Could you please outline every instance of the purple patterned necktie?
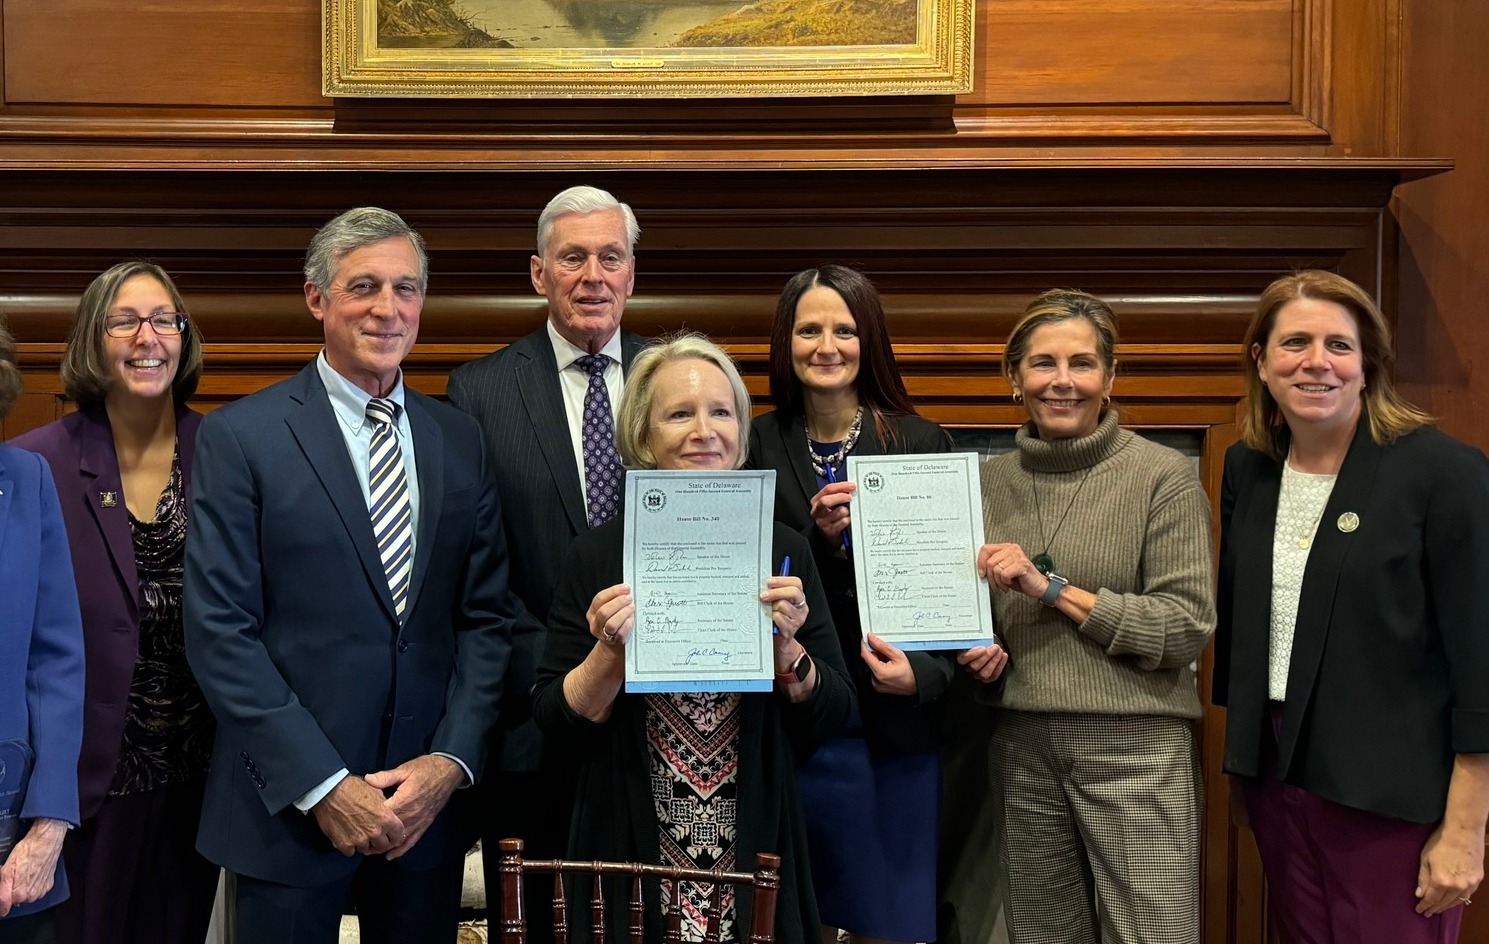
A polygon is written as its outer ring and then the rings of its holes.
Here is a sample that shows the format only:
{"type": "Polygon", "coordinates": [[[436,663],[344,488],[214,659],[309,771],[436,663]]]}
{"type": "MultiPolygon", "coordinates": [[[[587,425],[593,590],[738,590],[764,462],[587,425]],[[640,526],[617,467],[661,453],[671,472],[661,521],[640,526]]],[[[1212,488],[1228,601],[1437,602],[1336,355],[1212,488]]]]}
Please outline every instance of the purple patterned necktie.
{"type": "Polygon", "coordinates": [[[619,507],[622,470],[615,444],[613,415],[603,374],[611,359],[602,354],[589,354],[579,358],[574,362],[590,376],[584,401],[582,438],[589,527],[595,527],[608,521],[615,516],[619,507]]]}

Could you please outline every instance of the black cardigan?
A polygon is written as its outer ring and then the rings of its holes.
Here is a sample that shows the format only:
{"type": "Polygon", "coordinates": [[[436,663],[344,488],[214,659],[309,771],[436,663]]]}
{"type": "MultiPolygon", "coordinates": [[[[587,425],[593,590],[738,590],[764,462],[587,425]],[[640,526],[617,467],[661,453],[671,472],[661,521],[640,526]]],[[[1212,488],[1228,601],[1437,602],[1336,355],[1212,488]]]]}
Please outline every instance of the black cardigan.
{"type": "MultiPolygon", "coordinates": [[[[545,735],[582,758],[569,850],[577,858],[659,863],[660,854],[645,728],[644,696],[619,693],[609,720],[597,724],[576,714],[563,696],[563,677],[584,660],[596,642],[588,630],[585,613],[596,592],[623,581],[623,520],[618,518],[575,539],[555,592],[546,644],[534,689],[534,717],[545,735]]],[[[820,581],[801,537],[777,524],[772,542],[776,573],[784,555],[790,555],[805,588],[810,616],[796,636],[814,660],[819,678],[810,698],[791,705],[776,691],[743,695],[737,788],[738,801],[737,870],[752,871],[756,852],[774,852],[782,857],[776,933],[779,944],[817,944],[821,930],[811,881],[803,819],[796,793],[795,760],[841,729],[852,709],[853,693],[845,674],[820,581]]],[[[662,941],[660,910],[647,908],[644,940],[652,944],[662,941]]],[[[610,907],[620,914],[629,898],[629,883],[614,882],[609,889],[610,907]]],[[[660,886],[652,880],[647,887],[647,902],[660,902],[660,886]]],[[[738,907],[741,916],[752,900],[747,888],[741,890],[738,907]]],[[[622,933],[614,927],[610,939],[619,942],[622,933]]]]}
{"type": "MultiPolygon", "coordinates": [[[[906,653],[918,683],[915,697],[875,693],[872,676],[861,657],[862,636],[851,555],[845,556],[816,529],[810,514],[810,499],[819,489],[808,451],[802,416],[772,411],[753,420],[747,468],[777,470],[775,520],[802,534],[808,541],[822,576],[844,660],[858,696],[867,740],[877,749],[911,753],[937,749],[944,725],[945,693],[956,671],[956,653],[945,651],[913,651],[906,653]]],[[[951,451],[951,438],[941,427],[916,415],[887,415],[894,442],[885,444],[866,411],[855,455],[942,453],[951,451]]]]}
{"type": "MultiPolygon", "coordinates": [[[[1454,754],[1489,752],[1489,615],[1482,589],[1489,576],[1489,462],[1482,453],[1432,428],[1420,428],[1386,447],[1374,443],[1363,415],[1324,512],[1304,573],[1276,760],[1279,778],[1343,805],[1424,824],[1442,819],[1454,754]]],[[[1225,767],[1231,774],[1261,775],[1271,752],[1268,675],[1273,538],[1282,464],[1238,442],[1226,455],[1221,505],[1222,534],[1213,701],[1228,708],[1225,767]]]]}

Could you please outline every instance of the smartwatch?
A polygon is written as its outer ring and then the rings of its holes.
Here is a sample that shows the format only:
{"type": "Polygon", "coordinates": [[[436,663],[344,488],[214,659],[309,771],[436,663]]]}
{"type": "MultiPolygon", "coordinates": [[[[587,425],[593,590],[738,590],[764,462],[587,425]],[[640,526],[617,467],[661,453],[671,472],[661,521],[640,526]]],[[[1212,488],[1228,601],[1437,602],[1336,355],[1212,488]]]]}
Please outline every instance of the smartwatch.
{"type": "Polygon", "coordinates": [[[1057,599],[1069,582],[1066,578],[1052,571],[1046,574],[1048,585],[1040,600],[1043,605],[1049,607],[1055,607],[1057,599]]]}
{"type": "Polygon", "coordinates": [[[807,652],[803,649],[802,653],[789,669],[783,672],[777,672],[775,676],[776,680],[786,685],[804,683],[809,675],[812,665],[810,658],[807,652]]]}

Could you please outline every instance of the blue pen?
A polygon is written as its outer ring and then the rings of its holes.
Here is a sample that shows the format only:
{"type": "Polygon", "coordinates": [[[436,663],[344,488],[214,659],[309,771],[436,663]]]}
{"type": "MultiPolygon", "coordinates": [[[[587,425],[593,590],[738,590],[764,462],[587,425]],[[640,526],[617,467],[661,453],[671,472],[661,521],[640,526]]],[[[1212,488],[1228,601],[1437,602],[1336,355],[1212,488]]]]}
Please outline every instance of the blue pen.
{"type": "MultiPolygon", "coordinates": [[[[785,555],[783,559],[782,572],[780,576],[785,577],[790,576],[791,558],[789,555],[785,555]]],[[[779,635],[779,629],[773,625],[773,635],[779,635]]]]}
{"type": "MultiPolygon", "coordinates": [[[[829,483],[836,483],[837,480],[832,463],[825,463],[826,477],[829,483]]],[[[845,528],[842,533],[842,546],[844,550],[851,550],[851,544],[849,532],[850,528],[845,528]]]]}

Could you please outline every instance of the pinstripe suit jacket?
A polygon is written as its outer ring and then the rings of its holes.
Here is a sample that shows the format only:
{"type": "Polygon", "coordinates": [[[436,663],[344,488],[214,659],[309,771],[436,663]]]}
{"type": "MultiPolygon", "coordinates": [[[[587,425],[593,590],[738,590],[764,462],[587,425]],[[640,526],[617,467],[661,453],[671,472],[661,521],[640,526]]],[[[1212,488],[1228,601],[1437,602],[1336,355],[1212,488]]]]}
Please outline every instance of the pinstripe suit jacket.
{"type": "MultiPolygon", "coordinates": [[[[570,439],[556,362],[546,325],[502,349],[454,370],[446,388],[451,403],[476,418],[483,430],[491,453],[511,561],[509,586],[526,610],[521,619],[529,623],[516,636],[494,745],[502,770],[536,770],[542,757],[542,738],[531,718],[530,692],[546,638],[546,628],[553,592],[572,539],[588,527],[579,470],[570,439]]],[[[647,339],[622,330],[622,369],[627,370],[647,339]]]]}

